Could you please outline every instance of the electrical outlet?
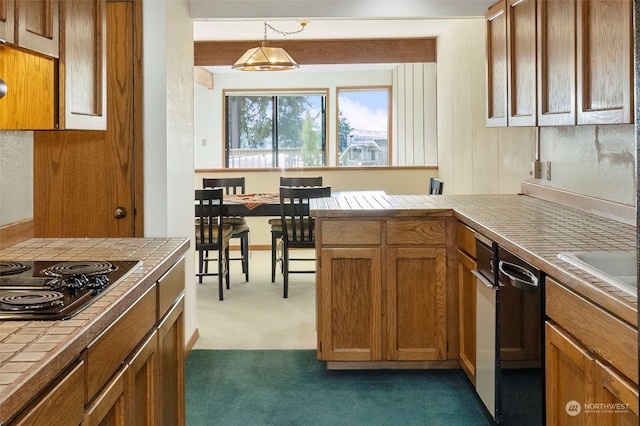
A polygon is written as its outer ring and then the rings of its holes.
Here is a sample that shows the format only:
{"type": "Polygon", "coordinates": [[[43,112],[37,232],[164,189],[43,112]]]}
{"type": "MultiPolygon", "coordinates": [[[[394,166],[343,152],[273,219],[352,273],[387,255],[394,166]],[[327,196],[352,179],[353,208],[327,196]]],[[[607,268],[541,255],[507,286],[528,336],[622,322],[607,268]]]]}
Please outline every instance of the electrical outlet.
{"type": "Polygon", "coordinates": [[[551,180],[551,163],[552,162],[548,161],[546,163],[546,180],[551,180]]]}
{"type": "Polygon", "coordinates": [[[539,161],[533,161],[531,165],[531,169],[530,174],[534,179],[541,179],[542,177],[542,163],[539,161]]]}
{"type": "Polygon", "coordinates": [[[207,144],[207,139],[204,139],[203,137],[202,142],[202,146],[206,146],[207,144]]]}

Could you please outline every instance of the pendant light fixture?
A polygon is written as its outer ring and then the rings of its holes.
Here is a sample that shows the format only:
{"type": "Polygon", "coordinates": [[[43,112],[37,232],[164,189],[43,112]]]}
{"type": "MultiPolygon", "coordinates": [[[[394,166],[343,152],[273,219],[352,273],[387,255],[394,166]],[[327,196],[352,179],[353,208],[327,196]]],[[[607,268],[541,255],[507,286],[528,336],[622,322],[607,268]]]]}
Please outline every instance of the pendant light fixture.
{"type": "Polygon", "coordinates": [[[258,47],[247,50],[234,64],[231,68],[244,71],[276,71],[289,70],[299,68],[299,66],[296,62],[283,48],[267,46],[267,28],[277,33],[285,36],[293,34],[300,33],[307,26],[308,22],[299,22],[300,27],[297,31],[289,32],[280,31],[264,21],[264,39],[258,47]]]}

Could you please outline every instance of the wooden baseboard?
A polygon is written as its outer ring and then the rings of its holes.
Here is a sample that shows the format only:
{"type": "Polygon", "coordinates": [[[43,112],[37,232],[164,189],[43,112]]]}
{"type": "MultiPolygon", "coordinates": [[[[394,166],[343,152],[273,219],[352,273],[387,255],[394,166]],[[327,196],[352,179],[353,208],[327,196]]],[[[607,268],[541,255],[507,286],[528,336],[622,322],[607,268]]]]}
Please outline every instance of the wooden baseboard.
{"type": "Polygon", "coordinates": [[[364,370],[387,369],[459,369],[460,367],[458,360],[445,360],[441,361],[343,361],[330,361],[326,362],[327,370],[364,370]]]}
{"type": "Polygon", "coordinates": [[[0,227],[0,249],[6,248],[34,237],[34,227],[33,218],[11,223],[4,226],[0,227]]]}
{"type": "Polygon", "coordinates": [[[195,345],[195,344],[199,338],[199,330],[196,328],[194,332],[190,338],[188,340],[185,347],[185,352],[187,353],[191,351],[195,345]]]}

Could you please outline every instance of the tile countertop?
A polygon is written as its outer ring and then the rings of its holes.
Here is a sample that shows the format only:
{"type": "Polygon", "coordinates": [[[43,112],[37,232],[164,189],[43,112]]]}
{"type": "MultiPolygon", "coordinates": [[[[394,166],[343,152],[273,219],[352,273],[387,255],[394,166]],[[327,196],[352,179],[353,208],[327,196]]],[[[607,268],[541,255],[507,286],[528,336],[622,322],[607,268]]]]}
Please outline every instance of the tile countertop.
{"type": "Polygon", "coordinates": [[[525,195],[363,195],[341,198],[316,200],[312,205],[314,216],[322,218],[352,216],[392,216],[397,217],[450,210],[461,221],[556,279],[566,286],[636,327],[637,323],[637,297],[623,292],[592,275],[557,258],[557,253],[565,251],[636,250],[636,227],[617,221],[551,202],[525,195]]]}
{"type": "Polygon", "coordinates": [[[65,239],[53,238],[49,239],[31,239],[0,251],[0,259],[7,260],[129,260],[142,261],[142,266],[129,275],[117,285],[111,287],[97,300],[71,319],[62,321],[0,321],[0,424],[15,414],[28,402],[25,395],[34,396],[80,355],[85,348],[141,295],[174,263],[187,251],[190,241],[184,238],[111,238],[101,239],[89,238],[65,239]],[[28,388],[27,392],[18,392],[28,388]]]}

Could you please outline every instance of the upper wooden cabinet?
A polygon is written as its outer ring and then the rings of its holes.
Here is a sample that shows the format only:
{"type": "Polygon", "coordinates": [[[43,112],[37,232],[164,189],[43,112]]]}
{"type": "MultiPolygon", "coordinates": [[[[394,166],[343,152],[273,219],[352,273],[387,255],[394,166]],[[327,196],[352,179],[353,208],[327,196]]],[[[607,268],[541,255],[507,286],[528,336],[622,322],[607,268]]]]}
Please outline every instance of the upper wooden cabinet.
{"type": "Polygon", "coordinates": [[[633,41],[631,0],[502,0],[491,7],[487,13],[487,126],[517,126],[633,123],[633,88],[632,55],[633,41]]]}
{"type": "MultiPolygon", "coordinates": [[[[59,83],[59,129],[106,130],[106,109],[107,39],[106,0],[61,0],[60,5],[62,26],[59,83]]],[[[114,21],[113,32],[117,31],[114,21]]]]}
{"type": "Polygon", "coordinates": [[[502,0],[491,7],[488,11],[486,15],[487,28],[486,32],[487,66],[486,72],[487,82],[487,116],[486,125],[489,127],[507,126],[507,56],[506,3],[502,0]]]}
{"type": "Polygon", "coordinates": [[[59,56],[59,0],[0,0],[0,36],[7,44],[12,45],[44,55],[56,58],[59,56]]]}
{"type": "Polygon", "coordinates": [[[577,91],[577,124],[588,124],[633,123],[633,91],[632,54],[633,43],[632,18],[633,1],[629,0],[591,0],[577,2],[577,62],[578,66],[577,91]]]}
{"type": "MultiPolygon", "coordinates": [[[[0,100],[0,129],[15,130],[105,130],[107,110],[106,98],[107,54],[106,0],[59,0],[52,1],[38,0],[0,0],[0,37],[8,40],[0,61],[0,70],[8,88],[7,95],[0,100]]],[[[127,70],[113,69],[116,76],[127,70]]],[[[113,22],[113,31],[116,31],[117,22],[113,22]]]]}
{"type": "Polygon", "coordinates": [[[508,126],[535,126],[537,113],[536,104],[536,7],[535,0],[507,0],[507,42],[508,48],[507,52],[508,74],[507,80],[508,88],[508,126]]]}
{"type": "Polygon", "coordinates": [[[537,68],[538,72],[538,122],[539,126],[558,125],[576,125],[576,50],[575,46],[576,38],[576,0],[538,0],[538,14],[537,18],[538,34],[537,68]]]}

